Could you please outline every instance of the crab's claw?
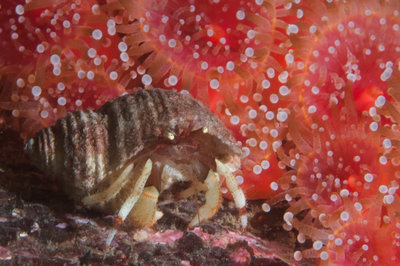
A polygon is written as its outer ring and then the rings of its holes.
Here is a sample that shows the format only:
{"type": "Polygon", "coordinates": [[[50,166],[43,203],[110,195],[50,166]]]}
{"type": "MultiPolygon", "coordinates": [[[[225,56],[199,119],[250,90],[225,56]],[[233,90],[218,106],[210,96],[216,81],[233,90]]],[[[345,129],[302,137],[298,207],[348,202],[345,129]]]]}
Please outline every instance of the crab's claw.
{"type": "Polygon", "coordinates": [[[153,186],[145,187],[138,201],[133,208],[130,214],[128,219],[132,220],[134,224],[142,227],[147,226],[151,226],[155,224],[163,215],[163,213],[157,210],[157,204],[159,195],[159,191],[153,186]]]}
{"type": "Polygon", "coordinates": [[[207,186],[207,190],[205,194],[206,203],[199,209],[197,214],[189,224],[190,227],[196,226],[200,223],[209,219],[217,212],[221,205],[222,199],[221,189],[220,188],[219,175],[212,170],[210,170],[207,177],[205,181],[205,185],[207,186]]]}
{"type": "Polygon", "coordinates": [[[198,213],[190,223],[189,225],[190,227],[198,225],[198,224],[211,218],[217,212],[221,205],[222,199],[220,184],[220,175],[225,176],[227,186],[233,197],[235,204],[239,211],[240,215],[241,224],[243,229],[247,228],[246,200],[245,196],[243,192],[238,185],[234,176],[233,173],[236,169],[234,166],[227,163],[223,163],[216,158],[217,172],[210,170],[204,184],[208,187],[205,195],[206,203],[200,207],[198,213]]]}

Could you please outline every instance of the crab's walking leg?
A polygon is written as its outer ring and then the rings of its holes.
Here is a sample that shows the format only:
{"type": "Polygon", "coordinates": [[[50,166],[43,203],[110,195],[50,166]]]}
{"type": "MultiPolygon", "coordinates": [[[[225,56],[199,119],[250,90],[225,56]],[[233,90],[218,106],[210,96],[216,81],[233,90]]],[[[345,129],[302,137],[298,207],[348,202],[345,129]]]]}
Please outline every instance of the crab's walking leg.
{"type": "Polygon", "coordinates": [[[205,181],[205,185],[207,186],[207,190],[205,194],[206,203],[198,210],[198,213],[189,224],[189,228],[195,226],[202,222],[207,220],[213,216],[217,212],[220,207],[222,201],[222,197],[219,180],[219,175],[210,169],[207,177],[205,181]]]}
{"type": "Polygon", "coordinates": [[[106,189],[98,193],[87,196],[87,197],[83,198],[82,203],[86,206],[94,205],[94,204],[106,202],[116,196],[121,189],[126,183],[129,180],[128,177],[131,173],[133,168],[133,162],[126,167],[125,168],[119,177],[106,189]]]}
{"type": "Polygon", "coordinates": [[[139,177],[137,178],[133,189],[131,193],[122,205],[118,214],[117,220],[112,230],[108,235],[106,243],[107,247],[109,247],[116,233],[119,226],[126,218],[138,200],[142,193],[145,185],[151,173],[152,167],[152,162],[149,158],[143,167],[139,177]]]}
{"type": "Polygon", "coordinates": [[[238,185],[236,181],[235,177],[232,173],[232,171],[229,167],[229,166],[216,159],[217,172],[221,175],[225,176],[226,182],[226,184],[228,188],[231,193],[236,206],[239,211],[242,228],[245,229],[247,226],[246,203],[246,199],[245,196],[243,192],[238,185]]]}
{"type": "Polygon", "coordinates": [[[145,187],[142,194],[137,202],[133,208],[130,214],[129,218],[133,220],[134,224],[141,226],[151,226],[160,219],[163,215],[163,213],[157,210],[157,204],[159,193],[157,189],[153,186],[145,187]]]}

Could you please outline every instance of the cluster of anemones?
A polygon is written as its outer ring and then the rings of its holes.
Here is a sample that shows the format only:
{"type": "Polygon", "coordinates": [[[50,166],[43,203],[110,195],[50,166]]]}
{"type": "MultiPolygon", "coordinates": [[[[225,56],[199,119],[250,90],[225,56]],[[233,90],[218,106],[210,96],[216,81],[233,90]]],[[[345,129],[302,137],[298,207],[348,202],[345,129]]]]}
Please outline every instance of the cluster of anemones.
{"type": "Polygon", "coordinates": [[[398,264],[400,259],[400,231],[398,186],[400,155],[398,146],[400,142],[400,3],[394,0],[316,0],[256,0],[246,1],[210,0],[206,1],[184,0],[147,1],[133,0],[65,0],[53,1],[20,1],[2,3],[0,10],[1,17],[0,46],[6,53],[0,55],[0,109],[8,110],[22,121],[27,136],[43,125],[49,125],[68,111],[83,108],[95,108],[124,91],[134,91],[137,87],[174,89],[191,94],[217,113],[241,144],[243,152],[242,165],[237,177],[248,199],[267,199],[262,207],[266,212],[277,202],[285,200],[291,205],[283,217],[285,229],[298,231],[298,242],[308,244],[307,237],[314,245],[294,252],[292,260],[299,261],[303,258],[316,258],[323,264],[398,264]],[[390,240],[387,245],[378,245],[386,235],[390,240]]]}
{"type": "Polygon", "coordinates": [[[284,165],[279,165],[274,152],[282,143],[284,127],[289,113],[287,106],[290,89],[285,85],[289,76],[286,66],[295,63],[288,33],[297,32],[297,27],[289,22],[302,16],[301,12],[294,14],[291,1],[200,1],[129,1],[61,0],[52,3],[40,0],[26,1],[8,2],[0,9],[4,21],[0,35],[2,48],[8,52],[0,57],[0,72],[3,88],[0,94],[0,108],[11,112],[21,123],[18,128],[25,137],[30,136],[43,126],[51,125],[68,111],[79,109],[96,108],[108,100],[126,91],[133,91],[140,87],[158,87],[189,92],[218,114],[242,144],[243,151],[246,156],[243,160],[243,170],[238,179],[250,199],[265,197],[265,193],[269,193],[269,176],[282,176],[284,165]]]}
{"type": "Polygon", "coordinates": [[[254,1],[229,1],[225,0],[213,1],[174,0],[162,1],[130,1],[108,0],[102,8],[112,14],[117,24],[116,28],[128,48],[126,52],[133,61],[137,62],[138,66],[134,68],[143,87],[158,87],[188,91],[218,114],[242,145],[243,151],[246,156],[243,160],[243,170],[238,179],[250,199],[263,198],[269,189],[268,180],[271,175],[280,175],[284,172],[278,166],[274,151],[282,142],[282,125],[288,117],[287,100],[290,90],[285,84],[290,74],[284,68],[293,61],[288,32],[297,30],[289,21],[296,17],[291,8],[291,1],[258,0],[254,1]]]}
{"type": "Polygon", "coordinates": [[[400,5],[395,1],[301,1],[294,7],[306,14],[305,19],[295,22],[299,31],[290,35],[295,61],[303,67],[288,67],[290,75],[287,85],[291,90],[294,102],[288,122],[287,148],[283,147],[277,151],[278,157],[291,171],[270,185],[280,193],[264,202],[263,208],[267,211],[278,201],[287,201],[290,206],[283,216],[285,228],[289,230],[293,228],[298,231],[298,242],[308,244],[307,239],[312,239],[312,247],[295,251],[293,257],[297,261],[307,258],[317,258],[322,265],[398,265],[400,261],[399,229],[400,221],[398,214],[400,203],[398,196],[399,180],[398,133],[399,112],[397,92],[399,79],[400,47],[399,37],[400,5]]]}
{"type": "Polygon", "coordinates": [[[0,76],[1,82],[0,103],[1,109],[11,111],[13,116],[19,118],[21,135],[28,137],[41,127],[53,124],[57,119],[64,116],[66,112],[78,109],[97,108],[107,101],[123,92],[124,88],[120,84],[121,80],[116,70],[133,63],[124,55],[124,47],[116,32],[116,23],[101,10],[99,5],[95,0],[55,1],[18,1],[7,1],[1,4],[0,13],[1,28],[0,35],[0,47],[2,51],[0,58],[0,76]]]}
{"type": "Polygon", "coordinates": [[[318,258],[323,263],[353,264],[391,262],[395,266],[399,261],[400,257],[394,255],[393,259],[388,259],[383,251],[389,250],[395,254],[398,249],[397,242],[389,243],[384,250],[376,250],[376,239],[369,238],[390,225],[400,224],[400,220],[395,215],[399,211],[398,184],[396,167],[387,156],[389,147],[387,138],[381,140],[379,133],[370,130],[368,122],[358,120],[356,114],[341,110],[341,116],[324,120],[320,120],[314,117],[315,121],[310,125],[305,124],[301,125],[299,117],[289,117],[289,139],[294,145],[288,149],[279,149],[278,155],[282,162],[292,169],[275,183],[270,185],[280,192],[263,204],[263,208],[266,212],[278,201],[287,201],[290,207],[286,211],[283,217],[285,229],[290,230],[294,227],[298,232],[298,242],[304,243],[308,237],[314,242],[312,248],[296,251],[293,258],[299,261],[304,258],[318,258]],[[363,239],[360,243],[353,240],[359,238],[363,239]],[[357,226],[361,226],[362,230],[357,231],[357,226]]]}

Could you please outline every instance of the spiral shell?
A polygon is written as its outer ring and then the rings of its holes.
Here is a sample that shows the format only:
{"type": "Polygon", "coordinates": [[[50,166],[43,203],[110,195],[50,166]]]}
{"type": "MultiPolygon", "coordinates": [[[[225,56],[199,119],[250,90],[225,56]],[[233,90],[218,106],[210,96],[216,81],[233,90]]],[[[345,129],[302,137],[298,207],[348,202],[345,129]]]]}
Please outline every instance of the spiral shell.
{"type": "Polygon", "coordinates": [[[197,131],[206,129],[209,142],[206,146],[212,158],[221,158],[231,154],[240,155],[241,151],[233,137],[218,118],[199,102],[188,95],[169,90],[155,89],[140,89],[136,93],[119,96],[95,111],[87,110],[68,113],[66,117],[58,120],[55,125],[42,130],[27,142],[25,148],[34,163],[47,174],[56,178],[61,182],[65,191],[73,198],[78,201],[89,194],[100,182],[112,173],[123,167],[128,162],[135,158],[152,151],[160,144],[173,144],[197,131]]]}

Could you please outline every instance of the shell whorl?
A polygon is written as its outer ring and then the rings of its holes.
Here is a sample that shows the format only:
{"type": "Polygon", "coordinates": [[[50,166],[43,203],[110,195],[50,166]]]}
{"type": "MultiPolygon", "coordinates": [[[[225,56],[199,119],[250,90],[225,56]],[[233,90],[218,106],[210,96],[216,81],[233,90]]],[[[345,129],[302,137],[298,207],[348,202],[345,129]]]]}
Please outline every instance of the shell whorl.
{"type": "Polygon", "coordinates": [[[25,148],[36,165],[50,175],[61,179],[67,191],[73,190],[79,195],[83,195],[97,183],[105,177],[108,171],[107,166],[109,163],[109,159],[107,151],[108,143],[108,134],[101,115],[90,110],[68,113],[67,116],[57,121],[56,125],[44,129],[38,132],[36,136],[28,141],[25,148]]]}

